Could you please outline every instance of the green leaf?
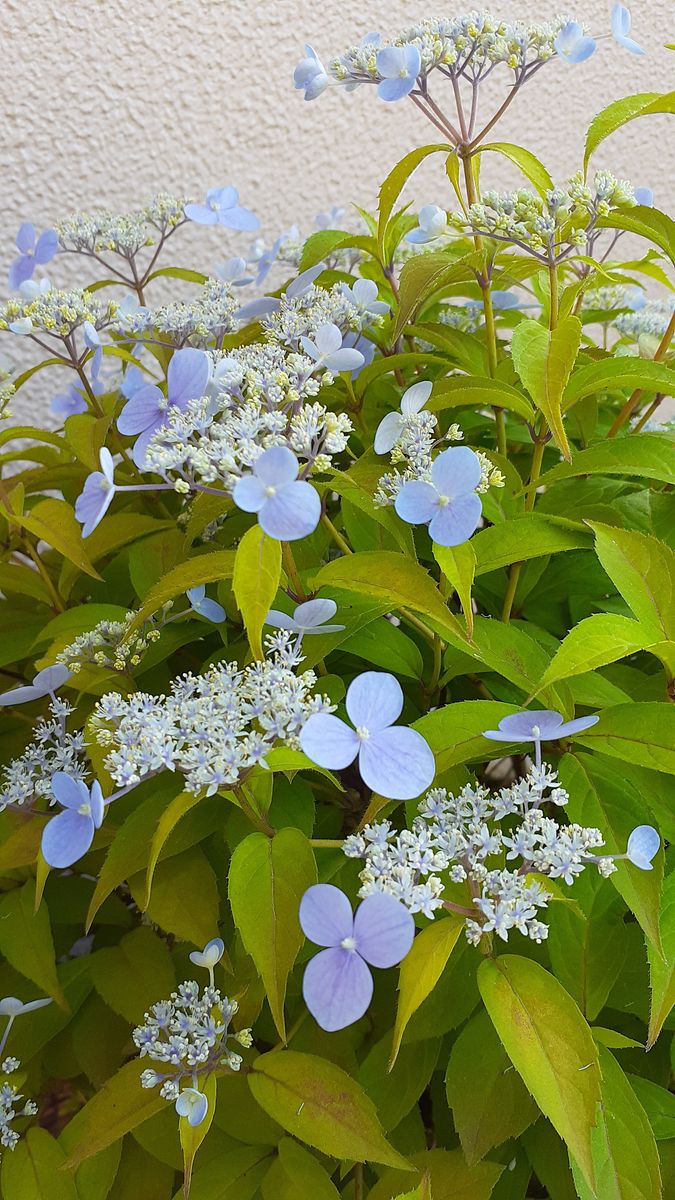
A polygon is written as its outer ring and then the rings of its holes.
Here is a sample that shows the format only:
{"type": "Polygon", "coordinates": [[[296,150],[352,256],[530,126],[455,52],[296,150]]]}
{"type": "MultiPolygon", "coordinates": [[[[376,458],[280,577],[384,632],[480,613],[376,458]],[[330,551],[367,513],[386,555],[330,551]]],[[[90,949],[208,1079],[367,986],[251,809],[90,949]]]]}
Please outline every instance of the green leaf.
{"type": "MultiPolygon", "coordinates": [[[[205,1165],[200,1164],[194,1174],[190,1200],[260,1200],[259,1184],[268,1173],[273,1151],[268,1147],[241,1146],[223,1152],[205,1165]]],[[[174,1200],[184,1200],[182,1190],[174,1196],[174,1200]]]]}
{"type": "Polygon", "coordinates": [[[403,960],[400,967],[398,989],[399,997],[388,1069],[392,1070],[396,1061],[405,1029],[412,1016],[436,985],[450,957],[463,927],[463,921],[452,916],[437,918],[433,923],[416,935],[409,953],[403,960]]]}
{"type": "Polygon", "coordinates": [[[161,277],[178,278],[186,281],[203,285],[208,282],[208,277],[200,272],[194,270],[181,267],[169,266],[164,266],[154,271],[148,278],[146,282],[147,284],[156,278],[161,277]]]}
{"type": "Polygon", "coordinates": [[[66,1157],[58,1143],[46,1130],[33,1126],[20,1140],[15,1150],[5,1151],[2,1161],[1,1180],[3,1200],[79,1200],[74,1180],[62,1170],[66,1157]]]}
{"type": "Polygon", "coordinates": [[[657,92],[650,92],[624,97],[611,103],[595,116],[587,131],[584,158],[584,174],[587,169],[589,160],[602,141],[624,125],[642,115],[673,112],[675,103],[675,93],[662,95],[657,92]]]}
{"type": "MultiPolygon", "coordinates": [[[[665,363],[630,355],[608,358],[579,367],[570,378],[563,397],[563,411],[568,410],[582,400],[590,396],[602,396],[602,393],[638,389],[648,392],[662,392],[667,395],[672,395],[675,389],[675,370],[665,363]]],[[[619,446],[632,457],[632,443],[638,438],[642,440],[658,438],[662,443],[667,440],[672,444],[672,437],[659,434],[636,434],[616,442],[611,440],[592,449],[600,450],[601,446],[619,446]]]]}
{"type": "Polygon", "coordinates": [[[419,147],[412,151],[396,164],[381,186],[379,194],[378,225],[378,252],[382,265],[387,266],[387,252],[385,245],[390,216],[407,181],[419,165],[432,154],[443,152],[447,154],[453,149],[448,143],[419,147]]]}
{"type": "Polygon", "coordinates": [[[570,550],[588,548],[592,541],[583,526],[563,518],[540,514],[532,513],[515,517],[507,521],[479,531],[471,540],[476,557],[476,576],[481,575],[513,563],[570,550]]]}
{"type": "Polygon", "coordinates": [[[475,282],[475,272],[481,267],[481,257],[476,251],[457,259],[447,252],[426,252],[414,256],[405,263],[400,274],[399,287],[400,299],[396,325],[392,335],[394,342],[408,323],[416,314],[425,302],[434,295],[453,284],[464,282],[475,282]]]}
{"type": "Polygon", "coordinates": [[[632,530],[627,530],[594,522],[588,522],[595,534],[597,555],[604,568],[627,603],[646,630],[654,634],[654,639],[675,639],[675,551],[654,537],[632,530]]]}
{"type": "Polygon", "coordinates": [[[458,378],[450,378],[439,380],[434,386],[434,390],[425,408],[432,412],[439,412],[450,408],[465,407],[475,409],[487,406],[502,408],[517,413],[530,423],[534,423],[535,417],[534,409],[525,396],[514,387],[501,381],[487,378],[472,378],[463,376],[458,378]]]}
{"type": "Polygon", "coordinates": [[[572,1168],[580,1200],[661,1200],[662,1194],[658,1151],[647,1116],[628,1079],[609,1050],[601,1046],[599,1052],[602,1081],[602,1093],[596,1125],[591,1134],[592,1157],[596,1183],[594,1191],[590,1189],[572,1160],[572,1168]]]}
{"type": "Polygon", "coordinates": [[[267,536],[257,523],[245,533],[236,551],[233,573],[233,591],[246,628],[253,657],[263,659],[262,631],[265,620],[278,590],[281,572],[281,543],[267,536]]]}
{"type": "Polygon", "coordinates": [[[166,1103],[157,1090],[141,1088],[140,1079],[142,1068],[139,1058],[135,1058],[119,1069],[72,1119],[72,1136],[77,1139],[65,1165],[70,1170],[119,1139],[150,1117],[163,1110],[166,1103]]]}
{"type": "Polygon", "coordinates": [[[235,560],[235,552],[231,550],[218,550],[194,557],[178,565],[168,572],[151,590],[140,608],[130,630],[138,629],[145,620],[170,600],[174,599],[189,588],[232,577],[235,560]]]}
{"type": "Polygon", "coordinates": [[[288,977],[304,939],[298,922],[298,910],[301,897],[308,888],[317,881],[316,866],[309,842],[299,830],[285,827],[272,838],[260,833],[251,834],[235,848],[230,865],[228,891],[233,917],[247,951],[252,957],[263,980],[272,1015],[281,1038],[285,1040],[284,1002],[288,977]]]}
{"type": "Polygon", "coordinates": [[[663,955],[663,959],[650,941],[647,945],[650,973],[651,1003],[647,1049],[651,1049],[658,1037],[675,1003],[675,871],[671,871],[664,880],[659,918],[659,924],[663,955]]]}
{"type": "Polygon", "coordinates": [[[150,843],[150,848],[145,880],[145,893],[141,907],[145,909],[150,899],[154,874],[161,852],[168,838],[182,818],[196,806],[203,797],[199,794],[183,791],[169,801],[160,816],[150,843]]]}
{"type": "Polygon", "coordinates": [[[477,1200],[489,1200],[504,1168],[499,1163],[483,1162],[468,1167],[460,1150],[451,1151],[436,1149],[410,1154],[410,1162],[416,1170],[411,1167],[405,1172],[386,1171],[368,1194],[368,1200],[390,1200],[404,1188],[407,1194],[400,1199],[407,1200],[408,1194],[417,1200],[420,1185],[420,1172],[429,1177],[427,1189],[421,1191],[422,1200],[477,1200]]]}
{"type": "Polygon", "coordinates": [[[675,774],[675,706],[664,703],[647,702],[614,705],[604,710],[599,724],[577,736],[579,743],[603,754],[657,770],[675,774]]]}
{"type": "Polygon", "coordinates": [[[431,1179],[429,1174],[426,1172],[419,1186],[413,1190],[397,1197],[396,1200],[433,1200],[431,1189],[431,1179]]]}
{"type": "Polygon", "coordinates": [[[179,1117],[179,1130],[180,1142],[183,1153],[183,1185],[185,1194],[189,1195],[194,1163],[197,1153],[212,1125],[215,1113],[216,1101],[216,1076],[212,1073],[207,1077],[201,1090],[207,1096],[208,1106],[205,1118],[199,1125],[195,1126],[190,1125],[188,1118],[183,1116],[179,1117]]]}
{"type": "Polygon", "coordinates": [[[615,614],[597,614],[584,619],[568,633],[541,679],[537,692],[552,683],[591,671],[650,647],[657,639],[638,621],[615,614]]]}
{"type": "MultiPolygon", "coordinates": [[[[604,838],[603,852],[610,854],[625,853],[627,839],[633,828],[644,823],[644,807],[638,792],[613,767],[595,756],[584,755],[578,758],[569,753],[560,761],[559,774],[562,785],[569,793],[568,811],[570,819],[583,825],[599,828],[604,838]]],[[[615,863],[616,869],[609,878],[637,919],[650,941],[661,951],[658,919],[663,871],[663,850],[656,855],[652,871],[642,871],[629,862],[620,860],[615,863]]],[[[601,719],[601,725],[616,709],[607,709],[601,719]]]]}
{"type": "Polygon", "coordinates": [[[408,1115],[428,1086],[436,1067],[441,1046],[440,1038],[436,1037],[403,1045],[391,1073],[386,1070],[391,1047],[391,1039],[388,1030],[383,1037],[370,1048],[365,1058],[359,1065],[357,1080],[375,1104],[380,1122],[385,1132],[393,1131],[408,1115]]]}
{"type": "Polygon", "coordinates": [[[43,903],[35,912],[34,907],[35,883],[29,878],[23,885],[6,893],[0,901],[0,952],[15,969],[44,993],[52,998],[65,1010],[68,1006],[57,976],[54,945],[47,906],[43,903]]]}
{"type": "Polygon", "coordinates": [[[311,1200],[340,1200],[340,1195],[327,1172],[315,1156],[291,1138],[283,1138],[278,1145],[278,1158],[271,1168],[264,1181],[261,1189],[263,1200],[297,1200],[303,1196],[311,1197],[311,1200]]]}
{"type": "Polygon", "coordinates": [[[654,1137],[658,1141],[666,1141],[675,1137],[675,1095],[670,1091],[649,1079],[645,1077],[631,1073],[628,1077],[629,1082],[648,1118],[654,1137]]]}
{"type": "Polygon", "coordinates": [[[89,559],[84,547],[80,524],[76,521],[72,507],[63,500],[50,498],[41,501],[32,508],[29,514],[25,513],[19,518],[10,517],[10,523],[20,525],[40,540],[44,541],[79,569],[95,579],[101,579],[89,559]]]}
{"type": "Polygon", "coordinates": [[[392,551],[370,551],[357,554],[349,555],[333,560],[320,569],[314,578],[314,585],[317,589],[324,584],[338,587],[361,594],[389,600],[392,607],[406,606],[431,618],[441,626],[451,630],[455,636],[464,637],[460,624],[450,611],[433,581],[424,568],[392,551]]]}
{"type": "Polygon", "coordinates": [[[255,1060],[248,1082],[254,1097],[265,1111],[294,1136],[328,1155],[341,1159],[380,1163],[405,1170],[409,1163],[385,1140],[373,1103],[353,1079],[330,1061],[308,1054],[282,1050],[265,1054],[255,1060]]]}
{"type": "Polygon", "coordinates": [[[554,330],[550,331],[533,319],[521,321],[512,334],[512,355],[515,368],[537,407],[545,417],[561,452],[566,459],[571,460],[571,453],[564,427],[561,410],[562,398],[579,350],[582,328],[580,320],[572,315],[561,320],[554,330]]]}
{"type": "Polygon", "coordinates": [[[532,184],[542,197],[553,188],[554,184],[549,173],[537,157],[530,151],[518,145],[507,143],[494,143],[480,146],[480,154],[489,151],[497,152],[515,164],[532,184]]]}
{"type": "Polygon", "coordinates": [[[494,1147],[509,1139],[518,1137],[538,1116],[539,1112],[520,1077],[512,1067],[487,1013],[481,1010],[466,1024],[453,1044],[445,1078],[448,1103],[453,1112],[454,1122],[467,1162],[471,1165],[479,1161],[494,1147]]]}
{"type": "Polygon", "coordinates": [[[596,1105],[600,1099],[600,1083],[598,1051],[589,1028],[576,1004],[558,981],[536,962],[514,955],[502,955],[498,959],[484,960],[478,968],[478,983],[488,1013],[510,1058],[542,1112],[547,1116],[579,1164],[586,1179],[594,1186],[591,1131],[596,1119],[596,1105]]]}
{"type": "Polygon", "coordinates": [[[541,476],[540,483],[548,488],[556,481],[584,475],[621,475],[651,478],[670,484],[675,484],[675,458],[672,437],[654,433],[639,433],[626,438],[607,440],[589,448],[575,453],[571,463],[561,463],[541,476]]]}
{"type": "Polygon", "coordinates": [[[168,944],[144,925],[123,936],[117,946],[108,946],[96,951],[91,957],[90,964],[95,987],[105,1003],[132,1026],[142,1022],[144,1014],[159,997],[169,996],[177,984],[168,944]]]}
{"type": "Polygon", "coordinates": [[[330,478],[330,487],[372,520],[376,522],[394,538],[399,547],[408,557],[415,558],[414,546],[411,527],[402,522],[391,506],[374,506],[373,496],[384,469],[381,460],[374,460],[366,453],[347,472],[333,471],[330,478]]]}
{"type": "Polygon", "coordinates": [[[624,230],[645,238],[663,250],[671,261],[675,262],[675,221],[667,214],[655,208],[640,206],[620,211],[599,219],[596,227],[600,229],[607,228],[624,230]]]}
{"type": "Polygon", "coordinates": [[[416,644],[399,628],[393,625],[384,618],[380,618],[352,635],[342,642],[342,649],[346,652],[361,658],[371,664],[411,679],[420,680],[423,674],[423,658],[416,644]]]}
{"type": "MultiPolygon", "coordinates": [[[[194,846],[157,865],[153,888],[146,910],[147,917],[165,931],[200,948],[217,935],[219,923],[219,894],[215,873],[204,852],[194,846]]],[[[129,887],[135,902],[139,905],[145,898],[145,870],[129,879],[129,887]]]]}
{"type": "MultiPolygon", "coordinates": [[[[624,963],[627,949],[624,920],[625,911],[620,897],[594,873],[586,872],[575,891],[586,895],[586,902],[573,905],[565,903],[551,905],[548,919],[549,929],[547,943],[552,971],[575,1000],[588,1020],[595,1020],[605,1004],[624,963]]],[[[547,880],[543,879],[543,887],[547,888],[547,880]]]]}
{"type": "Polygon", "coordinates": [[[473,632],[474,618],[471,600],[471,594],[477,563],[474,547],[470,540],[461,545],[453,547],[445,547],[433,543],[433,553],[442,573],[459,597],[466,622],[468,635],[471,639],[473,632]]]}

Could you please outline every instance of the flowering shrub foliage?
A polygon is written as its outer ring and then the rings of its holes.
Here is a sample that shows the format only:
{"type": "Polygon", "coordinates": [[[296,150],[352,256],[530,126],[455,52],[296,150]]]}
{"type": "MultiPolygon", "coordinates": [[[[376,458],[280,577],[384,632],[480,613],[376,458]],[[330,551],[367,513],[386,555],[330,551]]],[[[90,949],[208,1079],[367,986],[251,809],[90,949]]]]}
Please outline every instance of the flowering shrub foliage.
{"type": "MultiPolygon", "coordinates": [[[[425,21],[389,39],[372,33],[327,63],[308,45],[293,82],[306,101],[374,84],[373,103],[414,104],[434,127],[434,143],[417,146],[385,178],[375,212],[321,212],[309,237],[294,228],[266,242],[244,191],[216,185],[204,197],[157,195],[139,212],[80,212],[45,230],[22,224],[0,319],[7,356],[0,375],[0,708],[0,993],[0,1128],[2,1200],[235,1200],[663,1199],[675,1191],[675,1119],[669,1081],[675,993],[675,874],[671,857],[675,764],[674,435],[660,405],[674,394],[673,227],[658,192],[611,175],[611,135],[626,122],[673,110],[673,97],[645,92],[611,104],[591,122],[578,174],[557,184],[529,149],[491,139],[502,112],[536,94],[538,72],[557,72],[561,97],[603,33],[569,17],[529,26],[474,12],[425,21]],[[206,276],[180,259],[180,232],[187,222],[216,227],[230,256],[206,276]],[[11,398],[25,384],[52,403],[50,429],[12,423],[11,398]],[[426,158],[439,163],[435,195],[415,213],[402,193],[426,158]],[[489,186],[496,153],[523,175],[523,187],[500,193],[489,186]],[[58,287],[64,256],[77,256],[82,287],[58,287]],[[491,112],[481,82],[494,73],[506,98],[491,112]],[[19,342],[35,354],[23,373],[10,360],[19,342]]],[[[611,48],[642,55],[627,7],[613,6],[611,48]]]]}

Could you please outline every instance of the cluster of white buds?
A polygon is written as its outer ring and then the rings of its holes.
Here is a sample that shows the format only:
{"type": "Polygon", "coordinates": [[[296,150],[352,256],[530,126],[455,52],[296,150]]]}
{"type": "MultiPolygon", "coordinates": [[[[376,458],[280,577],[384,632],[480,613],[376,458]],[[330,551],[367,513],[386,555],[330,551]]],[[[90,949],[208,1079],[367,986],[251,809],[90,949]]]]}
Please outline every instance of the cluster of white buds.
{"type": "Polygon", "coordinates": [[[337,326],[344,335],[351,331],[361,331],[364,327],[382,324],[382,317],[377,309],[364,309],[356,302],[351,289],[345,284],[337,284],[328,289],[312,284],[298,293],[284,294],[275,310],[262,319],[268,340],[286,345],[290,349],[299,350],[301,337],[313,338],[320,327],[329,324],[337,326]]]}
{"type": "Polygon", "coordinates": [[[159,193],[142,209],[123,214],[118,214],[105,210],[91,214],[83,211],[78,212],[58,223],[56,229],[62,250],[91,255],[113,253],[130,261],[142,248],[156,243],[158,234],[162,237],[185,221],[184,208],[188,200],[165,193],[159,193]]]}
{"type": "Polygon", "coordinates": [[[69,338],[75,331],[87,323],[99,331],[112,323],[120,306],[113,300],[104,301],[86,290],[49,288],[45,291],[41,290],[31,299],[9,299],[0,310],[0,329],[22,334],[40,333],[63,339],[69,338]]]}
{"type": "Polygon", "coordinates": [[[634,311],[624,312],[616,316],[613,323],[615,327],[623,336],[639,343],[641,338],[656,339],[661,339],[664,335],[675,310],[675,305],[671,298],[648,300],[634,311]]]}
{"type": "Polygon", "coordinates": [[[564,187],[551,189],[543,196],[525,188],[506,193],[486,190],[480,203],[471,204],[467,211],[454,213],[451,218],[453,224],[460,229],[518,246],[542,262],[557,262],[576,249],[588,249],[598,231],[597,222],[615,210],[634,207],[637,203],[632,186],[626,181],[619,181],[607,171],[597,171],[591,185],[585,183],[579,172],[564,187]]]}
{"type": "Polygon", "coordinates": [[[133,1040],[140,1052],[140,1058],[147,1057],[162,1065],[162,1070],[148,1068],[141,1073],[141,1083],[144,1088],[160,1087],[160,1096],[174,1104],[180,1116],[186,1117],[191,1125],[201,1124],[208,1112],[208,1099],[198,1085],[217,1068],[225,1067],[234,1072],[238,1071],[243,1061],[241,1055],[228,1046],[228,1040],[248,1049],[252,1044],[251,1029],[230,1032],[230,1024],[238,1009],[237,1002],[224,997],[214,985],[214,968],[224,953],[224,943],[216,937],[201,951],[189,955],[194,963],[209,969],[210,983],[202,988],[193,980],[182,982],[169,1000],[157,1002],[145,1016],[145,1023],[133,1030],[133,1040]]]}
{"type": "Polygon", "coordinates": [[[288,632],[282,631],[266,640],[270,657],[242,668],[236,663],[219,663],[199,677],[190,673],[173,680],[169,696],[156,696],[140,692],[125,697],[113,692],[103,697],[95,707],[91,723],[100,745],[110,750],[104,766],[120,788],[133,786],[143,779],[167,769],[182,774],[188,791],[212,795],[222,788],[232,788],[280,742],[297,749],[299,731],[311,713],[333,710],[326,698],[310,694],[317,680],[313,671],[294,674],[299,658],[288,632]]]}
{"type": "Polygon", "coordinates": [[[66,725],[67,719],[73,710],[71,705],[54,696],[50,704],[50,715],[48,719],[40,717],[35,724],[33,740],[23,753],[3,767],[0,777],[0,811],[9,806],[25,806],[41,798],[53,802],[52,778],[55,773],[62,772],[76,779],[84,780],[90,769],[85,759],[85,739],[82,731],[68,732],[66,725]]]}
{"type": "Polygon", "coordinates": [[[198,294],[190,300],[173,302],[153,308],[142,306],[126,309],[120,313],[117,328],[121,334],[151,344],[169,345],[180,348],[186,345],[204,347],[214,341],[219,344],[224,336],[238,327],[236,315],[238,305],[228,283],[220,279],[210,278],[203,286],[198,294]]]}
{"type": "Polygon", "coordinates": [[[103,619],[91,630],[80,635],[57,655],[57,661],[64,664],[73,673],[79,672],[83,666],[88,664],[121,672],[125,672],[139,665],[150,644],[159,640],[161,627],[173,605],[169,602],[138,629],[131,629],[138,614],[131,609],[122,621],[103,619]]]}
{"type": "Polygon", "coordinates": [[[381,891],[391,893],[412,911],[432,917],[437,909],[445,906],[466,916],[465,932],[470,943],[477,944],[483,934],[493,932],[505,942],[512,928],[540,943],[548,935],[548,927],[537,917],[540,909],[545,908],[551,896],[540,876],[570,884],[591,863],[605,876],[616,870],[611,858],[594,853],[604,843],[599,829],[560,823],[544,813],[543,805],[565,806],[569,799],[554,770],[545,764],[495,793],[480,785],[466,785],[456,797],[443,788],[432,789],[424,798],[410,830],[396,831],[388,821],[366,827],[363,832],[349,837],[342,848],[348,857],[365,859],[360,893],[362,897],[381,891]],[[444,898],[447,884],[464,885],[467,895],[459,906],[444,898]],[[509,870],[510,860],[519,865],[509,870]]]}
{"type": "Polygon", "coordinates": [[[419,88],[424,88],[431,73],[436,71],[442,76],[453,79],[465,78],[472,82],[478,82],[496,67],[502,64],[516,75],[516,81],[520,83],[539,66],[556,55],[555,41],[568,18],[558,18],[553,22],[526,23],[522,22],[509,23],[499,19],[486,10],[475,10],[461,16],[426,19],[386,40],[373,35],[330,61],[329,70],[334,79],[352,89],[362,83],[380,83],[384,77],[378,67],[378,53],[385,45],[401,48],[414,47],[419,53],[419,65],[416,75],[419,88]]]}
{"type": "Polygon", "coordinates": [[[9,996],[0,1000],[0,1016],[8,1019],[0,1041],[0,1076],[3,1077],[0,1083],[0,1146],[14,1151],[21,1135],[13,1126],[14,1120],[35,1116],[39,1110],[35,1101],[25,1099],[19,1090],[18,1086],[11,1082],[9,1077],[15,1074],[20,1067],[20,1060],[13,1056],[2,1057],[14,1022],[18,1016],[37,1010],[51,1003],[49,998],[23,1003],[17,997],[9,996]]]}

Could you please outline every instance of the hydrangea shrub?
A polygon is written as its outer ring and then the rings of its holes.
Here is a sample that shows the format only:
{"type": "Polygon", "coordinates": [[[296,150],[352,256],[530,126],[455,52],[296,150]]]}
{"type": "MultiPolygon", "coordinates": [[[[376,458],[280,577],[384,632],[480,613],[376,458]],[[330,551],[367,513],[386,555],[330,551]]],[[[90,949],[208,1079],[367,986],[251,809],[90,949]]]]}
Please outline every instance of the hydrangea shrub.
{"type": "MultiPolygon", "coordinates": [[[[295,89],[308,101],[373,84],[380,102],[415,105],[433,126],[434,143],[415,146],[384,180],[375,211],[320,213],[309,237],[294,227],[269,244],[234,186],[213,187],[203,198],[159,194],[133,213],[79,212],[46,231],[22,224],[0,321],[8,354],[0,383],[0,708],[0,993],[0,1190],[4,1200],[455,1200],[665,1200],[675,1192],[675,1101],[670,1087],[675,979],[675,874],[671,857],[675,763],[675,445],[666,403],[674,392],[673,224],[655,190],[611,174],[612,134],[627,122],[673,111],[673,96],[644,93],[611,103],[590,124],[575,177],[557,183],[529,148],[495,140],[503,111],[535,102],[538,72],[558,72],[561,98],[603,34],[570,17],[529,26],[474,12],[422,22],[390,39],[372,33],[325,65],[310,45],[295,72],[295,89]],[[180,232],[187,222],[220,227],[228,257],[207,277],[180,257],[180,232]],[[49,428],[12,422],[11,399],[25,384],[52,404],[49,428]],[[403,192],[424,159],[437,162],[436,195],[415,213],[403,192]],[[511,193],[490,189],[495,154],[524,176],[511,193]],[[78,256],[82,287],[58,287],[62,255],[78,256]],[[494,72],[505,98],[492,112],[480,84],[494,72]],[[10,361],[19,340],[33,360],[21,373],[10,361]]],[[[613,5],[612,47],[642,55],[627,7],[613,5]]]]}

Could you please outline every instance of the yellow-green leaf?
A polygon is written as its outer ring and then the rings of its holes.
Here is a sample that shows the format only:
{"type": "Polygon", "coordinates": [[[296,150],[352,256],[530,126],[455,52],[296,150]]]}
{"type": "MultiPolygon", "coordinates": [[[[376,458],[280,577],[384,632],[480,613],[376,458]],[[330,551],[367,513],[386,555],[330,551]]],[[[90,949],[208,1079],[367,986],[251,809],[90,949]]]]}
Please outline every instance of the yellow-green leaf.
{"type": "Polygon", "coordinates": [[[496,959],[484,960],[478,969],[478,984],[488,1013],[510,1058],[539,1107],[565,1142],[592,1188],[595,1182],[591,1132],[596,1120],[596,1106],[600,1099],[600,1080],[598,1051],[589,1027],[576,1004],[558,981],[536,962],[514,955],[503,955],[496,959]]]}
{"type": "Polygon", "coordinates": [[[588,521],[595,534],[597,555],[602,565],[637,618],[647,630],[653,632],[655,641],[675,639],[675,553],[669,546],[648,534],[588,521]]]}
{"type": "Polygon", "coordinates": [[[306,837],[299,830],[289,827],[279,830],[272,839],[261,833],[252,833],[237,846],[231,859],[228,890],[233,917],[247,951],[251,955],[264,982],[270,1008],[281,1038],[285,1040],[284,1003],[287,979],[303,940],[298,918],[299,903],[303,894],[317,879],[316,865],[311,847],[306,837]]]}
{"type": "Polygon", "coordinates": [[[476,568],[476,555],[471,540],[454,547],[445,547],[433,543],[433,550],[434,556],[444,576],[458,595],[466,621],[468,634],[471,638],[473,631],[474,619],[471,601],[471,594],[476,568]]]}
{"type": "Polygon", "coordinates": [[[13,1151],[6,1150],[3,1154],[1,1176],[2,1195],[5,1200],[80,1200],[73,1178],[63,1169],[65,1155],[58,1142],[45,1130],[36,1126],[27,1131],[13,1151]]]}
{"type": "Polygon", "coordinates": [[[438,982],[463,928],[463,921],[453,916],[438,919],[415,936],[411,950],[401,963],[398,984],[399,998],[389,1065],[390,1072],[397,1058],[405,1029],[410,1019],[438,982]]]}
{"type": "Polygon", "coordinates": [[[346,1073],[330,1061],[313,1055],[286,1050],[264,1054],[254,1061],[252,1073],[247,1078],[252,1092],[259,1105],[292,1135],[328,1155],[341,1159],[380,1163],[406,1170],[409,1164],[386,1140],[378,1120],[375,1107],[361,1087],[346,1073]]]}
{"type": "Polygon", "coordinates": [[[59,982],[56,970],[55,953],[49,915],[45,904],[34,910],[34,880],[28,879],[23,885],[6,893],[0,901],[0,952],[13,967],[45,994],[52,997],[61,1007],[67,1009],[67,1003],[59,982]]]}
{"type": "Polygon", "coordinates": [[[662,95],[657,92],[650,92],[624,97],[611,103],[595,116],[587,131],[584,159],[584,172],[586,171],[590,157],[607,137],[627,123],[643,115],[673,112],[675,108],[675,93],[662,95]]]}
{"type": "Polygon", "coordinates": [[[135,619],[131,628],[136,629],[151,615],[164,604],[184,592],[189,588],[231,577],[234,569],[235,552],[231,550],[220,550],[193,557],[171,569],[149,592],[135,619]]]}
{"type": "Polygon", "coordinates": [[[664,880],[659,921],[661,938],[663,949],[663,959],[651,942],[647,945],[650,968],[651,1003],[647,1050],[654,1045],[675,1003],[675,870],[664,880]]]}
{"type": "Polygon", "coordinates": [[[158,821],[150,843],[150,851],[145,880],[145,893],[141,907],[146,909],[150,898],[154,873],[161,852],[168,838],[180,820],[201,800],[202,796],[191,792],[183,791],[171,800],[161,814],[158,821]]]}
{"type": "Polygon", "coordinates": [[[208,1106],[204,1120],[197,1126],[191,1126],[187,1117],[179,1117],[179,1130],[180,1142],[183,1153],[183,1184],[185,1195],[189,1195],[195,1158],[199,1149],[210,1129],[214,1119],[216,1104],[216,1074],[211,1074],[207,1078],[201,1091],[207,1096],[208,1106]]]}
{"type": "Polygon", "coordinates": [[[480,146],[480,153],[491,151],[498,153],[514,163],[542,196],[554,186],[553,182],[549,173],[537,157],[530,151],[521,146],[509,143],[492,143],[480,146]]]}
{"type": "Polygon", "coordinates": [[[138,1058],[134,1058],[119,1069],[72,1119],[73,1133],[77,1140],[65,1165],[67,1169],[74,1169],[82,1162],[118,1140],[146,1120],[164,1109],[166,1102],[159,1094],[158,1089],[145,1089],[141,1087],[140,1078],[142,1067],[138,1058]]]}
{"type": "Polygon", "coordinates": [[[512,338],[512,355],[515,368],[537,407],[545,417],[561,452],[566,459],[571,460],[571,453],[564,427],[561,410],[562,397],[578,353],[582,329],[581,322],[576,316],[566,316],[552,332],[535,320],[522,321],[514,331],[512,338]]]}
{"type": "Polygon", "coordinates": [[[263,658],[262,641],[262,631],[265,620],[278,590],[281,571],[281,543],[265,534],[257,523],[245,533],[236,551],[233,574],[233,588],[236,601],[244,622],[253,656],[258,659],[263,658]]]}
{"type": "Polygon", "coordinates": [[[95,579],[101,578],[89,560],[81,534],[81,527],[75,518],[73,508],[64,500],[50,498],[39,502],[27,513],[18,518],[12,520],[52,547],[78,568],[95,579]]]}

